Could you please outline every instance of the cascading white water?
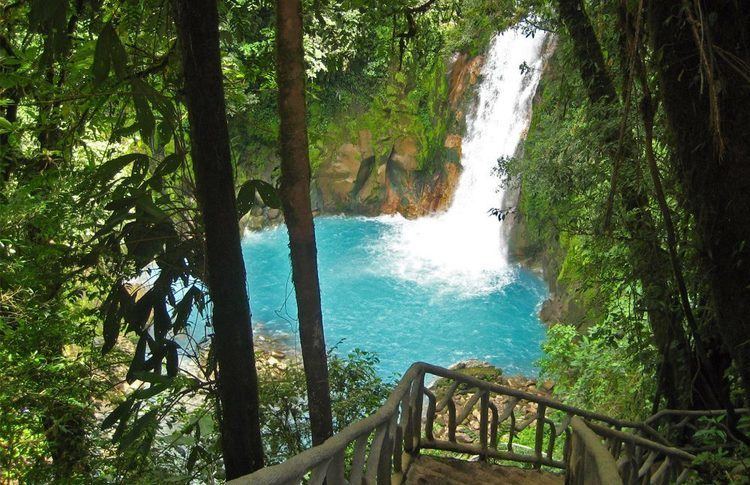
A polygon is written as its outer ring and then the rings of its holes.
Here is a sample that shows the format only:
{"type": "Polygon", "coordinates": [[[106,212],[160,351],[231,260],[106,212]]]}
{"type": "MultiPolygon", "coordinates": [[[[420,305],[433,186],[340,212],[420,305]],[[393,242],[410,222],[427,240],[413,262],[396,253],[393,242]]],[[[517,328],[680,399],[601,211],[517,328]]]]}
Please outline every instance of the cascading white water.
{"type": "Polygon", "coordinates": [[[509,278],[506,244],[499,221],[488,214],[488,209],[501,207],[504,193],[497,175],[492,173],[499,158],[512,156],[526,132],[530,121],[532,100],[537,88],[542,69],[544,44],[544,36],[527,37],[515,30],[510,30],[493,38],[483,66],[475,110],[467,116],[467,133],[463,141],[462,160],[463,171],[451,206],[445,213],[412,221],[391,217],[392,231],[387,231],[380,242],[388,253],[386,260],[395,265],[387,269],[403,278],[422,284],[434,284],[445,290],[469,296],[495,291],[505,285],[509,278]]]}

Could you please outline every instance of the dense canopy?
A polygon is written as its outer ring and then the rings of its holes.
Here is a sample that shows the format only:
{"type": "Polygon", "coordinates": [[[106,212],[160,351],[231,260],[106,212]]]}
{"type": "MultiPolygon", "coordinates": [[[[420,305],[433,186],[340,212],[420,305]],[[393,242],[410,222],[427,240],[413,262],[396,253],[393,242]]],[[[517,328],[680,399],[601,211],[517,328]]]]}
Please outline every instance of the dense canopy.
{"type": "Polygon", "coordinates": [[[552,296],[541,311],[549,326],[539,367],[560,400],[624,419],[642,419],[663,408],[727,410],[726,430],[746,445],[702,456],[701,481],[740,479],[750,432],[733,411],[750,403],[750,3],[725,0],[388,0],[1,0],[0,5],[0,373],[0,482],[210,482],[233,478],[285,460],[378,409],[394,384],[376,371],[378,357],[364,349],[342,356],[325,340],[326,312],[321,304],[313,216],[323,214],[428,216],[449,204],[458,177],[465,112],[474,102],[472,61],[480,63],[494,35],[513,27],[527,36],[551,34],[528,133],[516,156],[498,160],[497,182],[517,187],[518,199],[487,210],[511,226],[508,247],[519,264],[542,270],[552,296]],[[247,294],[241,232],[282,223],[288,227],[302,359],[278,363],[280,348],[259,342],[263,327],[252,318],[253,294],[247,294]],[[359,172],[337,178],[353,152],[362,160],[359,172]],[[412,158],[392,169],[402,151],[412,158]]]}

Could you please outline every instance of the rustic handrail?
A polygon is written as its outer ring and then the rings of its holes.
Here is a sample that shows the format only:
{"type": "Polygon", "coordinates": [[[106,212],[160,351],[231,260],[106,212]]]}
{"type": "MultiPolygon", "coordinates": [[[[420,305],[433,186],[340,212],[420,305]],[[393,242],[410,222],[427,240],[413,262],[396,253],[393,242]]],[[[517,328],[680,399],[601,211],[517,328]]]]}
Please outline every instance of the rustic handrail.
{"type": "Polygon", "coordinates": [[[613,438],[624,443],[629,443],[643,448],[646,450],[657,452],[673,458],[685,461],[691,461],[697,458],[693,455],[676,447],[666,446],[631,433],[627,433],[591,422],[586,422],[587,426],[598,435],[604,438],[613,438]]]}
{"type": "Polygon", "coordinates": [[[487,382],[459,372],[430,364],[422,363],[417,363],[412,366],[421,366],[424,372],[437,376],[457,381],[468,385],[474,387],[523,400],[535,402],[539,404],[543,404],[547,407],[567,413],[573,414],[587,419],[601,421],[613,426],[617,426],[626,428],[643,429],[643,423],[633,421],[621,420],[602,414],[588,411],[583,409],[568,405],[553,399],[493,383],[487,382]]]}
{"type": "Polygon", "coordinates": [[[578,456],[588,456],[606,484],[615,469],[621,483],[666,483],[684,480],[694,455],[674,447],[651,426],[670,413],[690,413],[689,417],[702,415],[719,416],[721,412],[711,411],[695,413],[667,410],[643,422],[621,420],[568,405],[547,397],[484,381],[454,370],[418,362],[408,369],[383,406],[374,414],[345,428],[321,445],[307,450],[278,465],[269,467],[229,482],[233,484],[273,485],[297,484],[304,480],[314,484],[401,484],[405,478],[412,460],[419,455],[421,449],[432,449],[478,456],[481,461],[491,458],[531,464],[537,469],[543,466],[570,470],[572,464],[567,462],[574,446],[578,446],[578,456]],[[426,373],[452,382],[440,396],[437,387],[428,388],[424,385],[426,373]],[[534,448],[514,446],[514,441],[527,427],[533,435],[534,448]],[[457,441],[458,427],[473,426],[472,436],[462,435],[462,441],[457,441]],[[563,439],[563,459],[554,453],[557,438],[563,439]],[[550,410],[562,413],[561,422],[552,421],[550,410]],[[498,438],[505,432],[507,425],[507,443],[500,443],[498,438]],[[460,393],[472,392],[462,405],[460,393]],[[352,445],[353,456],[346,458],[347,448],[352,445]],[[349,464],[350,475],[347,481],[345,460],[349,464]],[[472,415],[476,421],[463,424],[472,415]],[[621,431],[625,428],[632,429],[633,433],[621,431]],[[436,422],[443,425],[435,431],[436,422]]]}
{"type": "Polygon", "coordinates": [[[348,444],[356,441],[361,437],[367,435],[392,419],[405,394],[410,390],[414,379],[424,373],[418,364],[410,367],[382,407],[372,415],[347,427],[327,440],[323,444],[304,451],[280,464],[264,468],[254,473],[228,482],[235,485],[247,484],[258,485],[272,485],[289,483],[300,479],[315,467],[331,459],[346,448],[348,444]]]}
{"type": "MultiPolygon", "coordinates": [[[[645,420],[645,423],[650,425],[657,422],[661,419],[669,416],[690,417],[713,417],[726,415],[727,411],[723,409],[703,410],[690,410],[668,409],[663,409],[645,420]]],[[[734,409],[734,414],[750,414],[750,408],[738,408],[734,409]]]]}
{"type": "Polygon", "coordinates": [[[570,485],[581,485],[594,483],[612,485],[622,485],[623,481],[619,473],[617,463],[606,447],[595,433],[581,418],[575,416],[571,419],[572,439],[567,458],[568,468],[566,483],[570,485]]]}

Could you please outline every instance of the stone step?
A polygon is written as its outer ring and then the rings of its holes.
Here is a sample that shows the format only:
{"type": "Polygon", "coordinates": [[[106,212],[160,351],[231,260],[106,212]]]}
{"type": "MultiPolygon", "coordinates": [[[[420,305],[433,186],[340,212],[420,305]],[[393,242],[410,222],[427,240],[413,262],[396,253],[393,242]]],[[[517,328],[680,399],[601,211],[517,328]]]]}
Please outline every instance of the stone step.
{"type": "Polygon", "coordinates": [[[416,459],[410,467],[405,481],[405,485],[496,485],[563,485],[565,475],[508,466],[503,466],[480,462],[471,462],[463,460],[422,455],[416,459]]]}

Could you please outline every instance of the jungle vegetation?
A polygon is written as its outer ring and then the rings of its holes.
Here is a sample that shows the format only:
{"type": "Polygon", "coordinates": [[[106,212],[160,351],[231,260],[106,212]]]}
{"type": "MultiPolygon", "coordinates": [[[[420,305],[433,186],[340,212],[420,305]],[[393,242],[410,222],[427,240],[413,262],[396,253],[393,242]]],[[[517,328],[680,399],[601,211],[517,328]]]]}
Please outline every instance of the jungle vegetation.
{"type": "MultiPolygon", "coordinates": [[[[0,5],[0,465],[0,482],[213,482],[235,477],[287,458],[376,409],[391,387],[373,371],[378,357],[364,352],[336,357],[324,341],[309,187],[329,133],[345,130],[347,112],[367,113],[369,124],[392,123],[391,107],[408,113],[407,123],[427,141],[423,160],[429,164],[430,143],[443,143],[431,111],[454,52],[481,54],[493,34],[518,23],[529,36],[539,29],[555,33],[556,48],[546,68],[524,152],[499,167],[521,183],[516,241],[525,259],[542,266],[554,292],[581,311],[564,313],[550,329],[541,366],[562,399],[624,418],[642,418],[661,408],[727,409],[736,436],[747,437],[730,411],[750,402],[750,3],[731,0],[303,0],[1,0],[0,5]],[[255,347],[240,245],[239,217],[260,205],[282,210],[289,230],[304,362],[278,370],[255,347]],[[190,327],[199,313],[211,331],[196,339],[190,327]]],[[[746,449],[715,459],[732,468],[746,449]]]]}

